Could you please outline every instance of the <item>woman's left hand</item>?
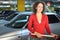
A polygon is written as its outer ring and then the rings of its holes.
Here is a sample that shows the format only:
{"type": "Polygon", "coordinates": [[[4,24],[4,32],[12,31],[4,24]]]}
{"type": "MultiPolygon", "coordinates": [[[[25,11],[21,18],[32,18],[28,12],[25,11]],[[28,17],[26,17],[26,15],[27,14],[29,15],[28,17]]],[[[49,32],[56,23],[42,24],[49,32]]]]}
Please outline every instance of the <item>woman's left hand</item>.
{"type": "Polygon", "coordinates": [[[58,39],[58,35],[56,34],[51,33],[52,36],[56,39],[58,39]]]}

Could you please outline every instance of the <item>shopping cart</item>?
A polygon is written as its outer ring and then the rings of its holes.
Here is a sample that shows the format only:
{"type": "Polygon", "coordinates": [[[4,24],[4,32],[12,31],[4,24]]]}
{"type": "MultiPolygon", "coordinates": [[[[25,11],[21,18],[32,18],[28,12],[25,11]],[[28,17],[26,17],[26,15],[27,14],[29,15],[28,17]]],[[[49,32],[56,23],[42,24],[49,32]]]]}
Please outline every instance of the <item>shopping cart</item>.
{"type": "MultiPolygon", "coordinates": [[[[29,35],[27,40],[58,40],[56,39],[51,35],[40,35],[46,38],[34,38],[30,36],[29,35]]],[[[34,35],[33,33],[32,35],[34,35]]]]}

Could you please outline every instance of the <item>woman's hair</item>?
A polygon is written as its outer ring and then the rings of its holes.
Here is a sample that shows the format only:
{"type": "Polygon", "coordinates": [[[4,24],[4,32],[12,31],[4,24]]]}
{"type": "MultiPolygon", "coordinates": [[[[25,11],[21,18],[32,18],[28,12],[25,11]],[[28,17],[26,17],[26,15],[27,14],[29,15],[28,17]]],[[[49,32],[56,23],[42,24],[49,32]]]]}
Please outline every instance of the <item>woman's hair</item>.
{"type": "Polygon", "coordinates": [[[38,1],[37,3],[36,1],[33,5],[33,12],[36,14],[37,9],[35,8],[37,7],[39,3],[43,4],[43,8],[42,13],[44,12],[45,8],[45,6],[43,2],[38,1]]]}

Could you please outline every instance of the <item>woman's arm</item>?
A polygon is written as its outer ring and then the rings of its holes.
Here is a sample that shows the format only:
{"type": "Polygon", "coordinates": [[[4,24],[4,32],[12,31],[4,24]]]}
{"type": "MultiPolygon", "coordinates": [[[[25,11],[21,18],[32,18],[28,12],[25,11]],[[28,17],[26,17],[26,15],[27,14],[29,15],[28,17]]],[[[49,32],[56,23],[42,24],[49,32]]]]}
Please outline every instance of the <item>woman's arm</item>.
{"type": "Polygon", "coordinates": [[[51,33],[51,31],[49,25],[48,16],[46,16],[45,20],[46,18],[45,22],[46,20],[45,25],[46,30],[50,35],[51,33]]]}
{"type": "Polygon", "coordinates": [[[29,18],[28,23],[28,30],[33,33],[34,33],[34,30],[32,26],[33,21],[33,17],[32,14],[29,18]]]}
{"type": "Polygon", "coordinates": [[[58,35],[51,32],[48,21],[48,17],[46,17],[46,24],[45,28],[46,26],[46,31],[52,36],[56,39],[58,39],[58,35]]]}

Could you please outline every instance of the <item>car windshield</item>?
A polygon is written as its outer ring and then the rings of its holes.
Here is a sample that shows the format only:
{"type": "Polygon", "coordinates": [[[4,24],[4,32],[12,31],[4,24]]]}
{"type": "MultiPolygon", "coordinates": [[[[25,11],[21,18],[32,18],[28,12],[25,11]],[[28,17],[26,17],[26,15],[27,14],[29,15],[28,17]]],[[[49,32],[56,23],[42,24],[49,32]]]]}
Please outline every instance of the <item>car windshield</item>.
{"type": "Polygon", "coordinates": [[[54,15],[48,15],[49,23],[58,23],[59,21],[59,19],[54,15]]]}

